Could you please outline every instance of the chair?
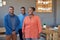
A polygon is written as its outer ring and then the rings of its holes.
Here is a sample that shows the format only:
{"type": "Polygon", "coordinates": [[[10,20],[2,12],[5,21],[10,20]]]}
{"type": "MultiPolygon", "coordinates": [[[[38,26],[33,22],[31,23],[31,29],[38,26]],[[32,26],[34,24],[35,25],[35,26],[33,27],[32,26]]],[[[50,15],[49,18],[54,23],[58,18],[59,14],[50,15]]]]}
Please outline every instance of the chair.
{"type": "Polygon", "coordinates": [[[60,25],[58,25],[58,40],[60,40],[60,25]]]}
{"type": "Polygon", "coordinates": [[[0,27],[0,37],[5,37],[5,31],[6,31],[4,27],[0,27]]]}
{"type": "Polygon", "coordinates": [[[46,35],[46,40],[51,40],[52,37],[51,32],[48,27],[47,29],[46,27],[45,31],[46,35]]]}

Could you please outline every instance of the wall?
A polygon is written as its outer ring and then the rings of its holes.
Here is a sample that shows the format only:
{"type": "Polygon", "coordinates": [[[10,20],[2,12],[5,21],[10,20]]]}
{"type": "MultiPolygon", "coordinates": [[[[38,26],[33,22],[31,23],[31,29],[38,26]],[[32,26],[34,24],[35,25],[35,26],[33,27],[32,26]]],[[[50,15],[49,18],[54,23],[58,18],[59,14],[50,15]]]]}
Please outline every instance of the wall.
{"type": "MultiPolygon", "coordinates": [[[[14,6],[15,8],[15,14],[17,14],[17,16],[20,12],[20,7],[24,6],[25,8],[26,6],[26,11],[28,11],[28,9],[30,6],[34,6],[35,8],[36,0],[5,0],[7,1],[7,5],[2,7],[0,7],[0,27],[4,26],[3,25],[3,21],[4,15],[6,15],[8,12],[8,6],[14,6]]],[[[54,7],[54,3],[53,4],[53,12],[51,13],[37,13],[37,12],[34,14],[39,15],[40,19],[41,17],[42,24],[46,23],[47,25],[51,26],[55,24],[55,22],[54,17],[55,19],[54,14],[55,14],[54,9],[55,11],[54,7]]],[[[57,24],[60,24],[60,20],[59,22],[60,19],[60,15],[59,17],[60,11],[60,7],[59,9],[60,5],[59,6],[60,2],[59,4],[60,0],[57,0],[57,12],[55,13],[57,13],[56,17],[57,15],[56,20],[57,24]]],[[[52,1],[55,2],[54,1],[56,0],[52,1]]]]}
{"type": "Polygon", "coordinates": [[[57,18],[56,16],[57,20],[56,18],[57,21],[56,21],[59,26],[60,24],[60,0],[58,0],[57,3],[57,18]]]}

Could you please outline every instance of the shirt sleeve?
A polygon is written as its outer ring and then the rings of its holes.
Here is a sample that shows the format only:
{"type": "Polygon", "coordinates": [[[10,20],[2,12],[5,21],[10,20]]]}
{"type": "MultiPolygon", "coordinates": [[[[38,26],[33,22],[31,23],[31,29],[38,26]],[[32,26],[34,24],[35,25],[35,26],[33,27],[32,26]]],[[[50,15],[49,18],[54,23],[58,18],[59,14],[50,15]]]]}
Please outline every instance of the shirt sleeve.
{"type": "Polygon", "coordinates": [[[6,15],[4,18],[4,25],[6,30],[6,34],[11,34],[11,30],[8,25],[9,25],[8,22],[6,15]]]}
{"type": "Polygon", "coordinates": [[[42,32],[42,28],[41,21],[39,17],[37,17],[38,26],[38,30],[40,34],[42,32]]]}
{"type": "Polygon", "coordinates": [[[24,18],[22,29],[22,33],[26,32],[25,31],[25,20],[24,18]]]}
{"type": "Polygon", "coordinates": [[[17,32],[15,33],[18,33],[20,21],[18,17],[17,18],[17,26],[15,31],[17,32]]]}

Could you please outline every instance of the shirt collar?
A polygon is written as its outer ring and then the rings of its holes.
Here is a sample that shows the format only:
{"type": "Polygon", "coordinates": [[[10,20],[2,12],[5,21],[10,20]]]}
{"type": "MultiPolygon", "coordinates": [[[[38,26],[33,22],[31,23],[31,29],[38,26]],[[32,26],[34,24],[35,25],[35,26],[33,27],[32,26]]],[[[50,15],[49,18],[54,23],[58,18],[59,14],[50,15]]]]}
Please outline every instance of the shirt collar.
{"type": "Polygon", "coordinates": [[[8,14],[10,17],[14,17],[15,15],[16,14],[11,15],[10,13],[8,14]]]}

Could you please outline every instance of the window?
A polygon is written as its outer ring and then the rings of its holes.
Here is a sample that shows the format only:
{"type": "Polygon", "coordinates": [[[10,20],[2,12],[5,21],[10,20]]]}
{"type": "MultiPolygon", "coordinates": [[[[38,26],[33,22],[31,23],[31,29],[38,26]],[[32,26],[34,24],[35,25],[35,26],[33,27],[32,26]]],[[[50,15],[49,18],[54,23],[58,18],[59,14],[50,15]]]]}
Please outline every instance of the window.
{"type": "Polygon", "coordinates": [[[52,0],[37,0],[36,3],[36,12],[52,12],[52,0]]]}
{"type": "Polygon", "coordinates": [[[0,8],[2,5],[2,0],[0,0],[0,8]]]}

